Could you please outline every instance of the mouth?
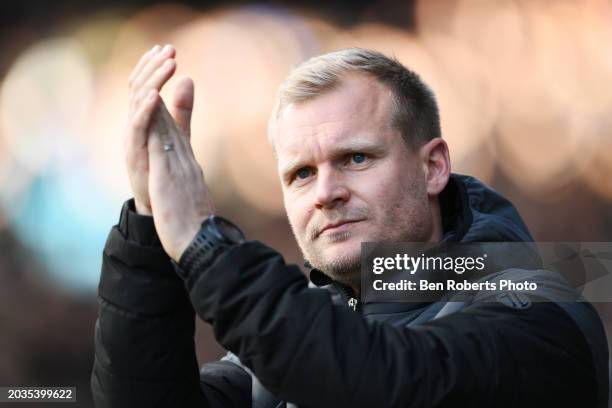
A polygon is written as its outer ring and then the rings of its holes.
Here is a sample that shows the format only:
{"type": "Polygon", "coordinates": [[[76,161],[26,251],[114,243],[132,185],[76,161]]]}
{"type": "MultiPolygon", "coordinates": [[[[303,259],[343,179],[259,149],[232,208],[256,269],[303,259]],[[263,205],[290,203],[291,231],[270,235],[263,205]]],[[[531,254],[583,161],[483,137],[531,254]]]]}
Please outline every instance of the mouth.
{"type": "Polygon", "coordinates": [[[355,224],[363,220],[341,220],[334,223],[326,224],[323,229],[316,235],[319,236],[326,234],[330,234],[344,231],[349,229],[355,224]]]}

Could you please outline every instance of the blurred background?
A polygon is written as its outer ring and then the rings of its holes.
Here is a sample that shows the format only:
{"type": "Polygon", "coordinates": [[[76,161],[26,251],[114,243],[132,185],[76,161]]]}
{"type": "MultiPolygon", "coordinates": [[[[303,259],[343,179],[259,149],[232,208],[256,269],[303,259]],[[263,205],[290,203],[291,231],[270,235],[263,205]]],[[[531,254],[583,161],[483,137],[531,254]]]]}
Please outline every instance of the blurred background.
{"type": "MultiPolygon", "coordinates": [[[[93,328],[97,311],[96,291],[105,239],[130,191],[124,164],[122,132],[127,113],[127,77],[141,54],[155,44],[171,43],[177,48],[178,75],[188,74],[195,80],[196,94],[192,141],[221,213],[238,223],[250,238],[261,240],[280,250],[290,262],[302,262],[285,218],[273,155],[266,141],[266,124],[278,85],[295,65],[314,55],[349,46],[369,47],[395,56],[432,86],[439,100],[444,135],[450,146],[453,171],[477,176],[513,200],[538,241],[612,241],[612,1],[477,0],[395,1],[353,0],[319,3],[308,1],[251,2],[191,1],[186,2],[33,0],[23,2],[7,1],[0,3],[0,269],[0,385],[77,385],[79,406],[90,407],[89,375],[93,358],[93,328]]],[[[213,360],[224,354],[205,325],[199,323],[196,337],[200,362],[213,360]]],[[[600,302],[597,306],[612,336],[612,304],[600,302]]],[[[170,95],[173,82],[161,94],[170,95]]]]}

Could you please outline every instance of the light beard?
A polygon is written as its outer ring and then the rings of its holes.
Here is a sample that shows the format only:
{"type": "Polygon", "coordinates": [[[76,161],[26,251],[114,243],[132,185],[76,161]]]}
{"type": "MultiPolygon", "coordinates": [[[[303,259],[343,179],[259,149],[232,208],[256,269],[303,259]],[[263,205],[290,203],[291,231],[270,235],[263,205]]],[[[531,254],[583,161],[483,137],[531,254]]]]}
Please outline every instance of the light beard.
{"type": "MultiPolygon", "coordinates": [[[[303,254],[310,264],[315,268],[323,272],[333,280],[358,290],[360,283],[361,257],[360,251],[353,253],[346,253],[331,259],[325,259],[321,251],[314,250],[306,252],[303,247],[303,254]]],[[[352,231],[345,231],[325,236],[327,243],[335,243],[350,239],[352,231]]]]}
{"type": "MultiPolygon", "coordinates": [[[[294,234],[304,257],[313,267],[321,271],[335,281],[351,287],[358,291],[360,284],[360,271],[361,267],[360,250],[355,253],[346,253],[331,259],[327,259],[324,255],[324,249],[306,245],[301,241],[293,228],[294,234]]],[[[352,230],[347,231],[337,232],[321,235],[322,230],[326,224],[336,222],[340,220],[367,220],[370,213],[368,206],[362,206],[350,208],[343,206],[339,206],[330,211],[326,216],[326,220],[322,220],[315,223],[309,228],[306,239],[310,242],[317,240],[319,245],[326,245],[339,243],[350,239],[354,234],[352,230]]]]}
{"type": "MultiPolygon", "coordinates": [[[[385,206],[381,212],[385,216],[380,220],[379,228],[370,236],[364,237],[364,241],[373,242],[425,242],[432,227],[426,191],[416,180],[411,180],[409,184],[404,186],[404,196],[410,197],[409,201],[396,201],[391,205],[385,206]]],[[[305,235],[305,242],[302,241],[292,226],[292,230],[304,257],[312,266],[338,282],[353,288],[358,294],[361,281],[360,277],[361,267],[361,245],[355,253],[345,253],[332,259],[327,259],[324,254],[324,248],[318,248],[311,243],[316,240],[326,239],[318,245],[332,244],[351,239],[353,231],[346,231],[320,236],[323,223],[315,223],[305,235]]],[[[334,209],[329,218],[331,222],[341,219],[363,219],[367,222],[372,222],[371,215],[368,208],[364,206],[360,208],[353,208],[341,207],[334,209]]]]}

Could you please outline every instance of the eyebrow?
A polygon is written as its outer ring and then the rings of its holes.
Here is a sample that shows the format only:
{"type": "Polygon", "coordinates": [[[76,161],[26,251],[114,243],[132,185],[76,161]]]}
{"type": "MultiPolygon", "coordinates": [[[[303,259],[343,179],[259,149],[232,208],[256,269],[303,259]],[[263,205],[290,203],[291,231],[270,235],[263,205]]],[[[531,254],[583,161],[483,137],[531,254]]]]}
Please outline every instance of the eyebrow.
{"type": "MultiPolygon", "coordinates": [[[[334,147],[331,153],[332,160],[354,153],[367,153],[373,155],[382,155],[387,149],[382,141],[362,140],[351,140],[334,147]]],[[[280,169],[280,173],[284,181],[288,181],[293,173],[299,169],[305,166],[307,161],[300,158],[291,161],[280,169]]]]}

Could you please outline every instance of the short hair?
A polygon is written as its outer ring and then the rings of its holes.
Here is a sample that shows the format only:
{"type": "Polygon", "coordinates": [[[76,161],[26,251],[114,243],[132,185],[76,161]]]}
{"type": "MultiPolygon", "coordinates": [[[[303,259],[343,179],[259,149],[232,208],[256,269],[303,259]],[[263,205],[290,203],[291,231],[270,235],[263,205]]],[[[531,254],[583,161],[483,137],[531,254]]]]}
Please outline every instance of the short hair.
{"type": "MultiPolygon", "coordinates": [[[[276,103],[270,119],[276,121],[288,105],[307,101],[336,88],[340,85],[343,73],[363,73],[372,76],[390,88],[395,98],[392,126],[398,128],[407,147],[412,150],[432,139],[441,136],[439,113],[434,93],[415,72],[411,71],[394,58],[390,58],[377,51],[359,48],[349,48],[314,57],[297,66],[279,88],[276,103]]],[[[269,136],[271,143],[271,132],[269,127],[269,136]]]]}

